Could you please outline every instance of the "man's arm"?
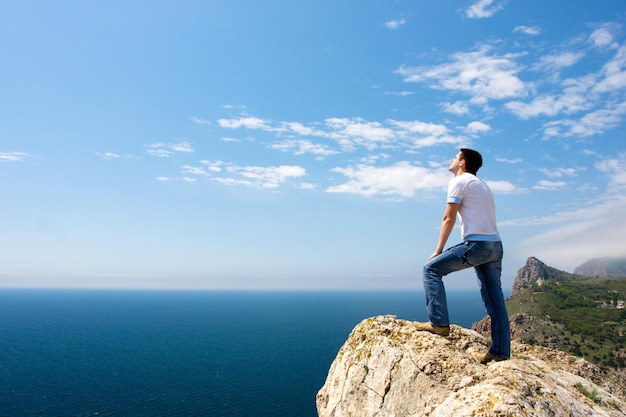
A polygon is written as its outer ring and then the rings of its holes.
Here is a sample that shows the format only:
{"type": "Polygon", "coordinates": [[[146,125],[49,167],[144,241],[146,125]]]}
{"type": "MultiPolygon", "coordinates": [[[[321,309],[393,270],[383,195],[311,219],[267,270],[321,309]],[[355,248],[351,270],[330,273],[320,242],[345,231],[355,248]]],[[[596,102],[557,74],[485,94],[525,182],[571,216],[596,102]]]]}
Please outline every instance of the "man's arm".
{"type": "Polygon", "coordinates": [[[453,203],[447,203],[442,222],[440,230],[439,238],[436,250],[430,257],[429,260],[437,256],[442,253],[446,243],[453,228],[455,224],[456,220],[457,213],[459,208],[459,204],[453,203]]]}

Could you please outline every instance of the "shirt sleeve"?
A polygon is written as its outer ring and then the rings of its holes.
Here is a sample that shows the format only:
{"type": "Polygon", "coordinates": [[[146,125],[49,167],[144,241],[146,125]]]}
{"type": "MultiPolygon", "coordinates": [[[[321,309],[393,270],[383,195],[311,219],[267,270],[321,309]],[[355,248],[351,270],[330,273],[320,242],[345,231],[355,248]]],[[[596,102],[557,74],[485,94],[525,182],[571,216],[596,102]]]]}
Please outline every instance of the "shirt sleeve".
{"type": "Polygon", "coordinates": [[[462,177],[456,177],[450,181],[448,186],[448,190],[447,203],[461,204],[463,198],[464,184],[460,179],[462,177]]]}

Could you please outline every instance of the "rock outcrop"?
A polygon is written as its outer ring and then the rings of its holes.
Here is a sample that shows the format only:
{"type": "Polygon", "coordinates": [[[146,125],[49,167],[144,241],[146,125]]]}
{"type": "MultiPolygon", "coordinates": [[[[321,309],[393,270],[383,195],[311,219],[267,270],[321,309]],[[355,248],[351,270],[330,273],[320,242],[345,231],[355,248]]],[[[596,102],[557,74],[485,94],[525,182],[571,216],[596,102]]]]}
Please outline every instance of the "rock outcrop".
{"type": "Polygon", "coordinates": [[[529,287],[538,281],[548,277],[547,266],[535,257],[529,257],[524,267],[519,269],[512,287],[512,295],[515,295],[519,291],[529,287]]]}
{"type": "Polygon", "coordinates": [[[392,316],[380,316],[364,320],[356,326],[332,363],[326,382],[317,395],[316,401],[319,417],[352,417],[491,416],[616,416],[625,416],[626,402],[611,393],[610,387],[598,385],[592,382],[599,369],[585,360],[545,348],[513,344],[513,356],[510,360],[482,365],[472,356],[476,352],[485,352],[489,346],[489,340],[474,331],[453,325],[449,337],[443,337],[416,330],[412,323],[392,316]]]}

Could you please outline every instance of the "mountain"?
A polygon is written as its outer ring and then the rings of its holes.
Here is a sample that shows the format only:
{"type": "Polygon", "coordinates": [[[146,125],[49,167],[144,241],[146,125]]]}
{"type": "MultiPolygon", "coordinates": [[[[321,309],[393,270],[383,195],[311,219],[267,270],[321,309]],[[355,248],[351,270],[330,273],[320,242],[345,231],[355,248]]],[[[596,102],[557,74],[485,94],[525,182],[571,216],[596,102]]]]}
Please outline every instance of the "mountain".
{"type": "Polygon", "coordinates": [[[523,289],[539,286],[544,282],[567,282],[576,281],[580,279],[574,275],[568,273],[548,266],[536,258],[534,257],[529,257],[524,267],[519,270],[513,284],[512,291],[512,296],[514,296],[523,289]]]}
{"type": "Polygon", "coordinates": [[[592,277],[626,277],[626,257],[610,258],[596,258],[589,260],[575,268],[574,274],[582,275],[592,277]]]}
{"type": "Polygon", "coordinates": [[[474,359],[473,353],[487,351],[490,341],[474,331],[453,325],[449,337],[443,337],[417,330],[412,323],[393,316],[380,316],[367,319],[356,326],[336,356],[324,385],[317,394],[316,403],[319,417],[409,417],[520,416],[543,417],[565,416],[576,417],[590,416],[623,417],[626,409],[626,402],[613,392],[617,384],[605,378],[601,369],[583,359],[542,347],[513,343],[513,356],[510,360],[482,365],[474,359]]]}

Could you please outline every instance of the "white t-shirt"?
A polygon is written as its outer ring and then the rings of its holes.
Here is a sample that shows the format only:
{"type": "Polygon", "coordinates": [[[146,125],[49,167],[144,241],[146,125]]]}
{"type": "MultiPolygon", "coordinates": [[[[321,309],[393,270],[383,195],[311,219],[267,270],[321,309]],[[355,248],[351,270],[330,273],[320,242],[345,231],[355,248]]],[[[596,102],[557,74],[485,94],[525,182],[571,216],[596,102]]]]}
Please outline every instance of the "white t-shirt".
{"type": "Polygon", "coordinates": [[[459,208],[458,213],[460,218],[461,228],[461,239],[466,240],[491,241],[500,241],[500,237],[496,225],[495,205],[492,193],[486,183],[474,175],[467,172],[455,177],[449,182],[447,202],[459,204],[459,208]]]}

